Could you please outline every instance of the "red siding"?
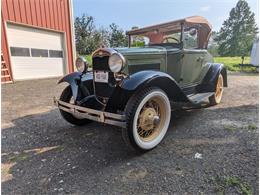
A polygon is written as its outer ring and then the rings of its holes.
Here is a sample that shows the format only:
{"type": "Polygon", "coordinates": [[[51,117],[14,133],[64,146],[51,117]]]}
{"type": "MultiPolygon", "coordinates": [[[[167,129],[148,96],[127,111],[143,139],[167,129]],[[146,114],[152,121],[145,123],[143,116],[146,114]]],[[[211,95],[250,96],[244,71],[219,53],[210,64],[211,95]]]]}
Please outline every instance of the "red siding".
{"type": "Polygon", "coordinates": [[[1,44],[2,48],[2,52],[9,68],[11,71],[10,61],[8,51],[8,44],[6,40],[6,35],[5,22],[8,21],[14,22],[31,25],[38,27],[41,27],[62,32],[65,32],[66,37],[67,51],[68,71],[71,72],[73,71],[73,52],[71,28],[70,13],[70,7],[69,0],[1,0],[2,6],[1,10],[2,18],[1,36],[2,38],[1,44]]]}
{"type": "MultiPolygon", "coordinates": [[[[11,78],[4,78],[0,80],[3,82],[7,82],[12,80],[12,75],[9,56],[8,43],[7,44],[6,33],[5,25],[3,21],[2,19],[1,24],[1,46],[4,59],[5,62],[7,66],[8,70],[8,72],[6,70],[3,75],[4,76],[8,74],[9,71],[11,78]],[[6,57],[7,56],[9,57],[6,57]]],[[[3,13],[1,13],[1,17],[3,18],[3,13]]],[[[2,5],[3,7],[3,4],[2,5]]]]}

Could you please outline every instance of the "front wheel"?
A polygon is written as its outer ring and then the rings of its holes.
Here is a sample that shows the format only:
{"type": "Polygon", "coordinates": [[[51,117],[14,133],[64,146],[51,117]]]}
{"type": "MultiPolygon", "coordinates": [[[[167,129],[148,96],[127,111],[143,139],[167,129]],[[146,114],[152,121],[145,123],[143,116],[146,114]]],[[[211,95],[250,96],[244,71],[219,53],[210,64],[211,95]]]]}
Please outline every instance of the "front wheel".
{"type": "MultiPolygon", "coordinates": [[[[85,125],[93,121],[86,119],[78,118],[72,114],[64,111],[60,109],[61,116],[68,122],[75,125],[80,126],[85,125]]],[[[63,91],[60,97],[60,100],[65,102],[68,103],[74,104],[71,88],[70,86],[67,86],[63,91]]]]}
{"type": "Polygon", "coordinates": [[[142,152],[148,151],[156,147],[162,140],[167,132],[170,121],[171,115],[171,109],[169,100],[165,92],[158,88],[147,88],[133,95],[128,102],[125,109],[126,117],[126,129],[123,129],[123,137],[127,144],[136,150],[142,152]]]}

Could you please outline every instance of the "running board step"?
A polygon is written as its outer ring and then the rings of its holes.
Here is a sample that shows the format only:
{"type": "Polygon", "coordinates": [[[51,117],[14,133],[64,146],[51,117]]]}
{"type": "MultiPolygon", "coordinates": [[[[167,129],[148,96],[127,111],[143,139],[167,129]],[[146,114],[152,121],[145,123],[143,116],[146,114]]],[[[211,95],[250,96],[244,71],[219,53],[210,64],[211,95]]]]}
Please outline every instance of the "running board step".
{"type": "Polygon", "coordinates": [[[189,100],[194,104],[200,104],[208,102],[208,98],[213,95],[214,95],[214,92],[210,92],[206,93],[202,93],[194,94],[188,96],[189,100]]]}

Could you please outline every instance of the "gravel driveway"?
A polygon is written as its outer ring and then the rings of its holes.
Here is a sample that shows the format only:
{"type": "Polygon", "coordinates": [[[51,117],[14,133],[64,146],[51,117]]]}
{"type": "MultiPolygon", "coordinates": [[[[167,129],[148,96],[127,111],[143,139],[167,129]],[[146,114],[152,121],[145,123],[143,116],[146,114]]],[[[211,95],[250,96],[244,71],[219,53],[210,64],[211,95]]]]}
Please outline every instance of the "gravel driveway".
{"type": "Polygon", "coordinates": [[[137,155],[127,149],[121,137],[120,128],[94,123],[85,127],[76,127],[69,124],[62,119],[58,111],[52,104],[52,96],[58,96],[65,85],[56,86],[56,79],[32,81],[26,81],[2,85],[2,194],[118,194],[215,194],[219,193],[232,194],[258,194],[258,86],[258,75],[234,75],[229,75],[229,88],[224,91],[223,101],[220,105],[213,107],[173,113],[171,124],[166,137],[162,143],[154,150],[142,155],[137,155]]]}

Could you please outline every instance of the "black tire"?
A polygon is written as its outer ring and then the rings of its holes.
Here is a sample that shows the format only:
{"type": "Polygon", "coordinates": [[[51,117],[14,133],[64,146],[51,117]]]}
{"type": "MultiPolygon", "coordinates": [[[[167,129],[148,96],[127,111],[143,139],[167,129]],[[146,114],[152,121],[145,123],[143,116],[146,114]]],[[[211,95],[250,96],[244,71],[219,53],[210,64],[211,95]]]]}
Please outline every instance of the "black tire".
{"type": "MultiPolygon", "coordinates": [[[[60,109],[59,108],[62,117],[68,122],[74,125],[81,126],[91,123],[93,121],[86,119],[79,119],[75,117],[71,114],[60,109]]],[[[65,102],[68,103],[69,103],[72,97],[72,93],[71,88],[70,86],[67,86],[63,91],[60,97],[60,100],[65,102]]]]}
{"type": "MultiPolygon", "coordinates": [[[[139,106],[148,95],[154,93],[152,92],[157,92],[163,94],[167,99],[167,106],[169,106],[170,107],[166,109],[170,119],[171,111],[169,100],[165,92],[158,88],[154,87],[149,87],[151,88],[144,89],[140,91],[137,91],[129,100],[127,104],[125,109],[126,119],[126,128],[122,130],[122,136],[125,142],[130,149],[134,150],[139,153],[143,153],[151,150],[155,148],[162,140],[167,132],[165,132],[158,144],[150,148],[143,148],[139,146],[134,135],[134,125],[133,127],[135,115],[140,113],[137,113],[137,108],[138,110],[139,106]]],[[[167,131],[169,125],[169,121],[166,120],[167,126],[166,124],[167,128],[166,130],[167,131]]],[[[165,127],[162,128],[165,129],[165,127]]]]}

